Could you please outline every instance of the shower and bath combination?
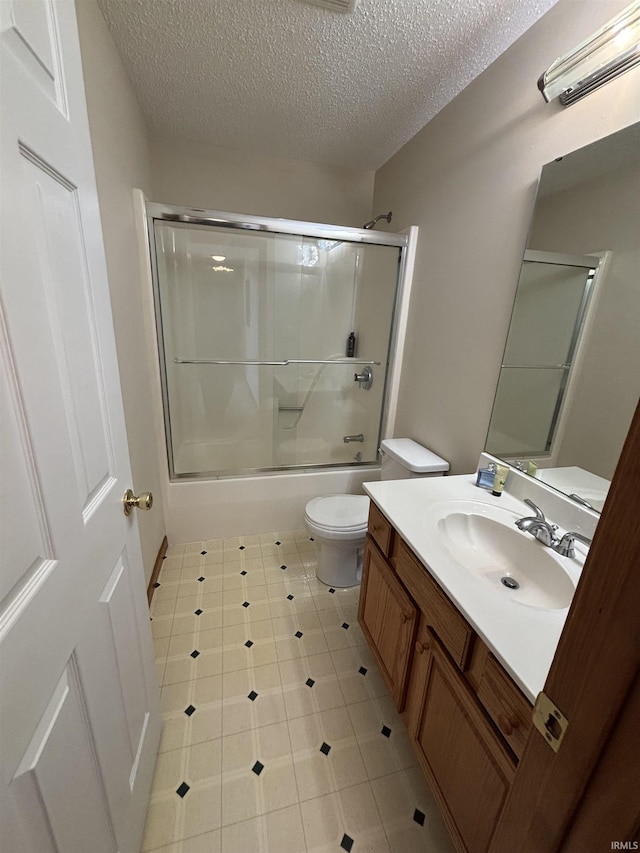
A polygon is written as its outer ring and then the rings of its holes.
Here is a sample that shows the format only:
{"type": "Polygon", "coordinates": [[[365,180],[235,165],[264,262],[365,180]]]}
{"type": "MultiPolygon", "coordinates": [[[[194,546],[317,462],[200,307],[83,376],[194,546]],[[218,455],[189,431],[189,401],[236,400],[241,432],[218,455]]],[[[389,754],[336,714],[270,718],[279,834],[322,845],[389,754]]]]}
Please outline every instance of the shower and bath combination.
{"type": "MultiPolygon", "coordinates": [[[[319,471],[339,466],[360,466],[377,464],[400,279],[406,262],[407,236],[335,226],[182,208],[149,203],[147,210],[170,479],[226,477],[264,472],[319,471]],[[346,339],[356,329],[358,344],[357,356],[344,356],[346,339]]],[[[368,230],[381,218],[391,219],[391,212],[366,224],[368,230]]]]}

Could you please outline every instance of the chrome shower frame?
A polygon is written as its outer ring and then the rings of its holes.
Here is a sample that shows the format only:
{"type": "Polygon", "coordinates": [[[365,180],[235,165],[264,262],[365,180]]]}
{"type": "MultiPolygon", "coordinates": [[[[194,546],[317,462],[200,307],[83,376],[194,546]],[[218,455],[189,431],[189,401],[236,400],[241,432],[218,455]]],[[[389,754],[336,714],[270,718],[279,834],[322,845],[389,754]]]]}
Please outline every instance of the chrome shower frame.
{"type": "MultiPolygon", "coordinates": [[[[348,468],[376,468],[379,461],[379,449],[376,462],[347,462],[292,465],[179,474],[175,471],[166,368],[156,243],[154,223],[160,221],[289,235],[354,243],[380,245],[400,248],[400,258],[392,314],[387,358],[384,364],[385,374],[378,434],[381,439],[386,417],[388,382],[395,361],[402,356],[397,351],[398,328],[397,321],[407,263],[409,236],[327,224],[184,207],[152,202],[146,202],[146,222],[152,275],[154,308],[168,466],[170,481],[205,480],[235,478],[266,474],[284,474],[348,468]]],[[[360,360],[360,364],[373,363],[360,360]]]]}

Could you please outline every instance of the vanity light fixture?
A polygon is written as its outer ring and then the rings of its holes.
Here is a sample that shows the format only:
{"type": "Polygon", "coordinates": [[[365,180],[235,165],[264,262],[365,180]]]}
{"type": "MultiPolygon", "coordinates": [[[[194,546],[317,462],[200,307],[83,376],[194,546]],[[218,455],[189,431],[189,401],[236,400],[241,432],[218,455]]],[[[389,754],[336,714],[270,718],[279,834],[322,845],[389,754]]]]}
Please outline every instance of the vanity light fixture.
{"type": "Polygon", "coordinates": [[[565,56],[558,59],[544,72],[538,81],[538,87],[547,103],[557,97],[563,106],[568,106],[613,79],[634,67],[640,65],[640,0],[631,4],[599,30],[565,56]]]}

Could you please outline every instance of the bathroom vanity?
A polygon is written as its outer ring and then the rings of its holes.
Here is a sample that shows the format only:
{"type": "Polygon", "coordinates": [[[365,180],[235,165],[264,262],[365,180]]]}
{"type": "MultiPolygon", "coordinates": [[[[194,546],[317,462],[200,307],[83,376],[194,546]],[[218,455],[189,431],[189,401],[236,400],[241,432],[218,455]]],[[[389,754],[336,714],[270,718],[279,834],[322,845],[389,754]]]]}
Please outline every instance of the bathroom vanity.
{"type": "MultiPolygon", "coordinates": [[[[434,524],[433,519],[475,517],[506,518],[504,535],[511,542],[511,519],[527,513],[525,506],[509,494],[498,499],[475,488],[470,477],[451,477],[436,481],[409,481],[366,484],[371,502],[359,611],[360,624],[408,730],[413,745],[458,849],[475,853],[486,850],[507,795],[532,724],[533,703],[546,677],[568,609],[530,598],[536,605],[522,604],[508,589],[496,586],[490,572],[472,574],[446,551],[446,524],[434,524]]],[[[575,586],[583,559],[582,553],[577,560],[555,560],[559,570],[575,586]]],[[[514,529],[516,549],[533,547],[536,559],[547,549],[514,529]]]]}

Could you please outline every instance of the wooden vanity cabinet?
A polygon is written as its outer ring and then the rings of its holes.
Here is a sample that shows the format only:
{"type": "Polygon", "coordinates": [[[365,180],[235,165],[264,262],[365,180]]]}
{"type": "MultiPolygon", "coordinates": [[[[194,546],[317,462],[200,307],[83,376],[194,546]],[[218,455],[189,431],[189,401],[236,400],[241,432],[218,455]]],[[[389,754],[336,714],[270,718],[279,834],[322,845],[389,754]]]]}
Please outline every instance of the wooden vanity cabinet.
{"type": "Polygon", "coordinates": [[[418,617],[417,608],[376,546],[368,542],[365,550],[358,618],[362,629],[377,660],[378,665],[399,711],[403,709],[412,648],[418,617]]]}
{"type": "Polygon", "coordinates": [[[479,853],[487,848],[515,772],[513,760],[479,707],[472,691],[435,638],[431,637],[430,643],[422,654],[420,666],[426,665],[426,678],[423,684],[422,699],[413,734],[413,741],[421,763],[453,837],[460,849],[479,853]]]}
{"type": "Polygon", "coordinates": [[[467,853],[482,853],[486,850],[504,803],[532,723],[531,704],[380,510],[372,503],[370,519],[371,529],[366,541],[359,609],[359,621],[405,723],[411,740],[458,849],[467,853]]]}

